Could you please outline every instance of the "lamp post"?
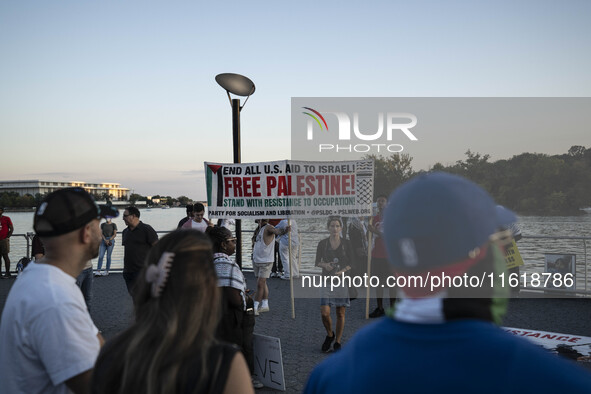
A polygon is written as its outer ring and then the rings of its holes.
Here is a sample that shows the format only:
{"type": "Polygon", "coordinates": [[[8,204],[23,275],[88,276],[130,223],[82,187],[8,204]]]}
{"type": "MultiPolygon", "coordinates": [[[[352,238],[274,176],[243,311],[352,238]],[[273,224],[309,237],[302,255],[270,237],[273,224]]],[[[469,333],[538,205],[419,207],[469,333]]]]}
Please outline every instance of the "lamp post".
{"type": "MultiPolygon", "coordinates": [[[[248,100],[255,90],[255,84],[248,78],[239,74],[227,73],[222,73],[215,77],[216,81],[226,92],[232,108],[233,147],[233,159],[234,163],[241,163],[240,135],[240,112],[248,100]],[[240,99],[232,99],[230,93],[239,96],[246,97],[244,104],[240,107],[240,99]]],[[[236,257],[236,262],[242,269],[242,247],[241,220],[236,219],[235,229],[237,242],[236,257]]]]}

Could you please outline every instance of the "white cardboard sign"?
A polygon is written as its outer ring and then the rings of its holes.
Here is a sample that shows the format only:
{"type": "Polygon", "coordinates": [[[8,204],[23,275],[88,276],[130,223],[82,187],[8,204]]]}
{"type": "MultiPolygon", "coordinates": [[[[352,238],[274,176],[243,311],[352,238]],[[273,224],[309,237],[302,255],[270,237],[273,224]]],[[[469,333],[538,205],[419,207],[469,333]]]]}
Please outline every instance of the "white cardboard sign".
{"type": "Polygon", "coordinates": [[[280,390],[285,391],[285,383],[281,347],[280,339],[278,338],[254,334],[253,342],[254,354],[254,374],[261,383],[268,387],[280,390]]]}

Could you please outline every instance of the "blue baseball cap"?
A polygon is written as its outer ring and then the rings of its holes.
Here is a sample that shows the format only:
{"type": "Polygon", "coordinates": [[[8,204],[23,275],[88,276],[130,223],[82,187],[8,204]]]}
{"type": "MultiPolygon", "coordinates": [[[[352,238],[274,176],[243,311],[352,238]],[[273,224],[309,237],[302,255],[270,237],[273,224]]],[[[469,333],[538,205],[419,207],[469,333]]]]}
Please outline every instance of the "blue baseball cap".
{"type": "Polygon", "coordinates": [[[396,272],[423,272],[445,268],[460,275],[470,267],[466,264],[457,264],[473,259],[473,252],[487,243],[491,235],[508,226],[517,220],[515,214],[508,209],[498,210],[497,205],[486,191],[473,182],[462,177],[442,172],[435,172],[417,176],[399,187],[390,197],[384,216],[384,232],[383,237],[388,253],[390,263],[396,272]],[[452,269],[455,264],[459,270],[452,269]]]}

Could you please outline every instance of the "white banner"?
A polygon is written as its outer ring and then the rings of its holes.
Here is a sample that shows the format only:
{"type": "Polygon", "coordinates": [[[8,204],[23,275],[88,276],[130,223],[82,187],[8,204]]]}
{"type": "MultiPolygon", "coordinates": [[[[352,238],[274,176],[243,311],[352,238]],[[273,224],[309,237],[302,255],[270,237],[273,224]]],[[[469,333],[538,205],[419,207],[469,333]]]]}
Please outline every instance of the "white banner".
{"type": "Polygon", "coordinates": [[[570,358],[581,361],[587,361],[591,360],[591,337],[551,332],[508,327],[502,327],[505,331],[524,338],[555,353],[569,353],[570,358]]]}
{"type": "Polygon", "coordinates": [[[230,164],[205,162],[205,168],[208,198],[208,213],[210,218],[294,218],[325,217],[333,215],[344,216],[371,216],[372,211],[374,166],[372,160],[328,162],[316,162],[284,160],[269,162],[230,164]]]}

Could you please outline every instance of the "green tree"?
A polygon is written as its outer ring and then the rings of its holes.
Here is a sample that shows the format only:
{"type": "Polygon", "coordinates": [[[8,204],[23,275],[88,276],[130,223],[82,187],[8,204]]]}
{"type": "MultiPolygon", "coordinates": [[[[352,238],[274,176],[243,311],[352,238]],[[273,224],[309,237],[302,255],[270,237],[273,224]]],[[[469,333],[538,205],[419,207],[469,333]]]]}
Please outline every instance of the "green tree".
{"type": "Polygon", "coordinates": [[[185,206],[191,203],[192,201],[191,199],[183,195],[178,197],[177,198],[177,199],[180,205],[185,206]]]}
{"type": "Polygon", "coordinates": [[[166,196],[166,205],[170,206],[171,208],[173,205],[177,200],[172,198],[171,196],[166,196]]]}
{"type": "Polygon", "coordinates": [[[137,201],[143,200],[147,199],[139,194],[133,193],[129,196],[129,201],[131,205],[135,205],[137,201]]]}
{"type": "Polygon", "coordinates": [[[409,179],[414,175],[411,164],[412,158],[407,154],[399,154],[395,153],[387,157],[375,155],[368,155],[363,158],[366,159],[374,160],[374,198],[380,195],[388,195],[398,186],[409,179]]]}

